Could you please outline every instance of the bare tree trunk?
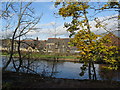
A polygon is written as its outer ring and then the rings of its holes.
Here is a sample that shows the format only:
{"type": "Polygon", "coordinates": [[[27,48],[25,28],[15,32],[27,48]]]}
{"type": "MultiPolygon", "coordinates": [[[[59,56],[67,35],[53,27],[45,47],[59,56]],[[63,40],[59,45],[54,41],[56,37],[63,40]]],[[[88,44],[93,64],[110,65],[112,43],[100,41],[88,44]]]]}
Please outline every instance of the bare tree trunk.
{"type": "MultiPolygon", "coordinates": [[[[83,14],[86,20],[87,27],[89,34],[91,33],[90,26],[86,12],[85,8],[84,10],[84,13],[83,14]]],[[[89,75],[89,79],[91,79],[91,64],[92,60],[90,58],[89,63],[88,71],[89,75]]],[[[92,43],[91,37],[90,39],[89,37],[89,42],[92,43]]],[[[82,5],[84,6],[84,4],[82,5]]],[[[85,7],[83,7],[83,8],[84,8],[85,7]]]]}
{"type": "MultiPolygon", "coordinates": [[[[25,24],[24,19],[25,18],[29,17],[33,14],[34,14],[32,10],[31,10],[29,6],[31,5],[31,2],[27,3],[24,7],[21,1],[20,6],[20,7],[17,13],[16,11],[17,16],[18,14],[18,18],[17,22],[16,20],[17,24],[16,28],[15,28],[12,36],[11,47],[9,60],[7,62],[5,66],[3,66],[2,70],[4,71],[8,66],[10,63],[13,57],[14,51],[14,45],[15,39],[26,34],[27,33],[38,23],[41,17],[37,18],[33,17],[30,17],[35,20],[27,20],[25,24]],[[21,30],[21,34],[18,36],[16,36],[16,34],[18,30],[18,28],[22,25],[23,25],[24,22],[24,26],[21,30]],[[31,11],[32,14],[31,15],[29,14],[26,15],[26,12],[29,12],[27,10],[31,11]],[[26,28],[28,28],[29,26],[29,29],[25,32],[24,32],[26,28]]],[[[20,43],[18,49],[19,56],[19,60],[20,62],[18,70],[20,68],[22,63],[20,49],[19,51],[20,45],[20,43]]]]}
{"type": "Polygon", "coordinates": [[[95,67],[94,66],[94,62],[92,62],[92,66],[94,74],[95,81],[96,80],[97,80],[95,67]]]}
{"type": "Polygon", "coordinates": [[[54,74],[55,66],[56,59],[55,58],[53,62],[52,71],[50,76],[51,78],[54,74]]]}
{"type": "Polygon", "coordinates": [[[12,38],[11,44],[11,48],[10,55],[9,59],[6,64],[2,69],[3,71],[7,68],[11,61],[13,57],[11,56],[13,56],[14,44],[14,38],[18,28],[18,26],[15,30],[15,31],[12,38]]]}
{"type": "Polygon", "coordinates": [[[14,59],[12,57],[12,61],[14,69],[17,71],[16,65],[14,59]]]}
{"type": "MultiPolygon", "coordinates": [[[[27,68],[31,67],[30,66],[30,52],[28,52],[28,56],[27,63],[27,68]]],[[[28,68],[27,70],[27,74],[29,72],[28,68]]]]}
{"type": "Polygon", "coordinates": [[[8,61],[4,67],[3,68],[2,67],[3,71],[7,68],[11,61],[13,57],[12,58],[13,54],[14,46],[14,41],[16,33],[19,27],[21,22],[20,22],[22,18],[22,15],[20,15],[17,26],[14,31],[12,38],[11,45],[10,57],[8,61]]]}
{"type": "Polygon", "coordinates": [[[19,39],[18,44],[18,48],[19,60],[19,65],[16,72],[19,72],[19,70],[22,64],[22,60],[21,56],[20,45],[21,41],[20,43],[20,36],[19,39]]]}
{"type": "Polygon", "coordinates": [[[89,78],[90,80],[91,78],[91,62],[89,62],[88,70],[89,78]]]}

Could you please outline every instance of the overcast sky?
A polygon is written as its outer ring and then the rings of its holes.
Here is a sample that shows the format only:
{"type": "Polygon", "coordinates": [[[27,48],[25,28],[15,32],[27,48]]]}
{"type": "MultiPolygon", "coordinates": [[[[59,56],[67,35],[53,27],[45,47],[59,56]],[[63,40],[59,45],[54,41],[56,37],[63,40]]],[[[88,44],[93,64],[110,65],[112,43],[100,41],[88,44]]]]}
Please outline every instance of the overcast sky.
{"type": "MultiPolygon", "coordinates": [[[[46,40],[46,39],[51,37],[55,37],[55,33],[57,37],[64,38],[68,38],[69,36],[69,32],[65,31],[68,29],[62,27],[64,27],[64,22],[70,22],[71,20],[71,18],[67,18],[65,19],[60,16],[57,16],[53,13],[56,13],[58,10],[59,9],[54,7],[54,2],[33,2],[32,7],[34,7],[35,10],[37,15],[39,15],[43,14],[43,15],[40,21],[36,27],[34,28],[40,28],[40,29],[33,31],[29,32],[26,36],[29,38],[31,38],[36,39],[34,38],[39,37],[39,40],[46,40]]],[[[103,33],[104,31],[104,29],[98,29],[93,26],[95,26],[95,22],[92,20],[96,17],[97,17],[101,20],[115,16],[119,15],[118,14],[118,12],[112,11],[104,11],[98,14],[94,17],[92,17],[90,23],[92,27],[91,30],[97,33],[98,34],[103,33]]],[[[117,26],[118,23],[117,18],[114,18],[110,20],[107,20],[103,23],[108,23],[108,25],[106,25],[106,27],[108,30],[113,29],[115,30],[117,26]]],[[[4,35],[9,35],[13,32],[10,30],[5,31],[1,29],[0,35],[6,36],[4,35]]],[[[89,10],[89,13],[91,16],[95,14],[96,13],[92,10],[89,10]]],[[[95,4],[94,2],[91,4],[95,4]]],[[[89,17],[90,19],[90,16],[89,17]]]]}

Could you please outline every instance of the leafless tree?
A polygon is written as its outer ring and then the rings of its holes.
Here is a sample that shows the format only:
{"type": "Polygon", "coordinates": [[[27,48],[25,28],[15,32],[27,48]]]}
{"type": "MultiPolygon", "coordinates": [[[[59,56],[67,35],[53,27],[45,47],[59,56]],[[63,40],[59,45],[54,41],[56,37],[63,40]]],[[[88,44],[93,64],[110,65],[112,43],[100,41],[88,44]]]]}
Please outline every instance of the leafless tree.
{"type": "MultiPolygon", "coordinates": [[[[18,48],[17,52],[18,50],[19,59],[19,63],[20,63],[18,67],[15,68],[17,68],[16,71],[20,71],[19,70],[22,64],[21,56],[20,47],[20,40],[21,40],[20,38],[25,35],[34,28],[36,24],[40,21],[42,15],[38,16],[39,17],[35,16],[35,12],[34,11],[32,7],[31,9],[31,6],[32,2],[28,2],[26,3],[24,2],[14,3],[10,2],[12,3],[5,3],[5,11],[4,9],[2,15],[3,19],[6,19],[6,17],[10,17],[10,18],[14,19],[15,22],[12,22],[11,20],[11,24],[15,24],[14,27],[13,29],[12,27],[13,33],[11,41],[11,46],[10,55],[9,59],[6,64],[3,68],[3,70],[5,70],[13,59],[14,50],[14,46],[15,40],[19,39],[18,40],[18,48]],[[11,13],[15,15],[11,16],[11,13]]],[[[14,65],[15,67],[15,64],[14,65]]]]}

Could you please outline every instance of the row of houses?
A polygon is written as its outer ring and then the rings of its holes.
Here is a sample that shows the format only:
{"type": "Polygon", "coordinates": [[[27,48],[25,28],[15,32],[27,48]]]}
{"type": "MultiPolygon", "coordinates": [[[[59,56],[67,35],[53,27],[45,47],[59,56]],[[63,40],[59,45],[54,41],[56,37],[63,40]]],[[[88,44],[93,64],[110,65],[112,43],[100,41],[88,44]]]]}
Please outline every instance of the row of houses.
{"type": "MultiPolygon", "coordinates": [[[[78,52],[76,47],[72,47],[67,43],[70,42],[70,38],[48,38],[48,40],[38,40],[38,36],[36,39],[32,40],[33,39],[25,40],[21,40],[21,43],[20,48],[22,51],[26,51],[39,52],[44,52],[53,53],[51,52],[58,53],[78,53],[78,52]]],[[[106,34],[111,38],[112,42],[112,43],[109,45],[110,44],[105,44],[109,46],[110,46],[110,45],[114,45],[119,47],[120,45],[120,38],[111,33],[108,33],[110,34],[106,34]]],[[[0,46],[0,50],[10,50],[10,48],[11,40],[9,39],[10,40],[6,39],[2,39],[4,40],[1,40],[2,44],[2,46],[0,46]]],[[[15,40],[14,46],[14,50],[16,50],[17,52],[18,41],[19,40],[15,40]]]]}
{"type": "MultiPolygon", "coordinates": [[[[51,53],[49,52],[62,53],[75,53],[77,52],[77,48],[75,47],[70,47],[70,45],[68,45],[68,42],[70,42],[70,38],[48,38],[48,40],[38,40],[38,36],[36,39],[32,40],[21,40],[20,43],[21,41],[20,50],[25,51],[40,52],[47,52],[51,53]]],[[[9,39],[4,39],[3,41],[2,39],[2,44],[1,48],[2,46],[1,50],[10,50],[10,48],[11,40],[9,39]]],[[[14,50],[17,51],[18,41],[19,40],[15,40],[14,46],[14,50]]]]}

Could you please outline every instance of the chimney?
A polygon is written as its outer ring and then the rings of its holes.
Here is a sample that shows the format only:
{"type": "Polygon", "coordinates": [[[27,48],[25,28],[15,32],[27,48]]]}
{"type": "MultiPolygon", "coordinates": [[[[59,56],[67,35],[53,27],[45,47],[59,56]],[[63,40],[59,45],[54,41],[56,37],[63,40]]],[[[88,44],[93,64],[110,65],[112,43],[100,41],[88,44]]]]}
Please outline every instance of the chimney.
{"type": "Polygon", "coordinates": [[[38,41],[38,37],[36,37],[37,42],[38,41]]]}

